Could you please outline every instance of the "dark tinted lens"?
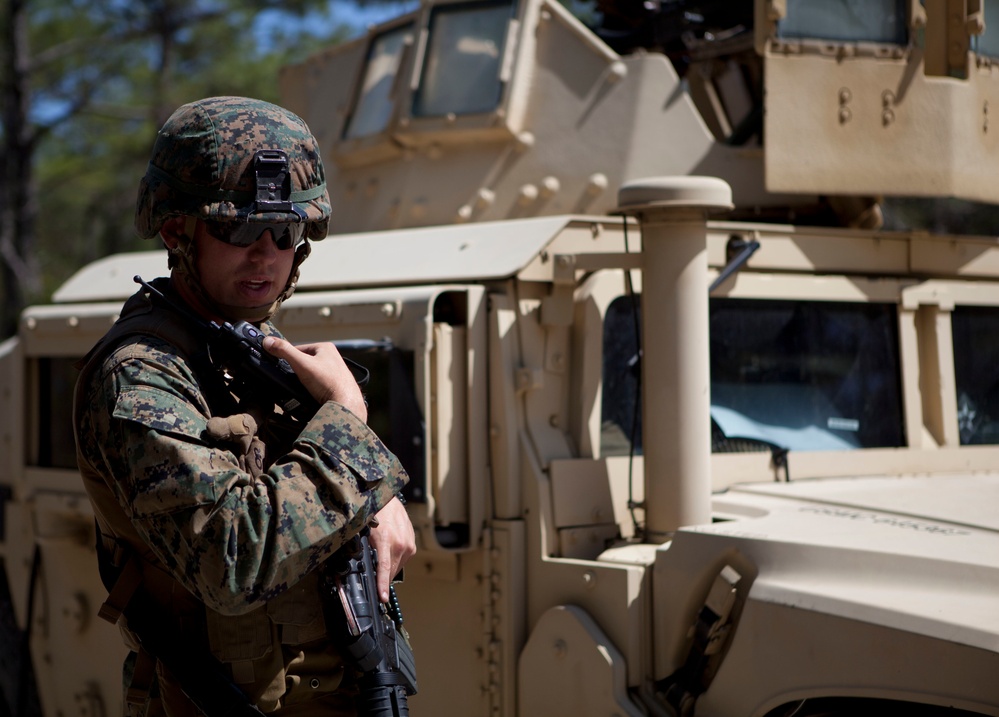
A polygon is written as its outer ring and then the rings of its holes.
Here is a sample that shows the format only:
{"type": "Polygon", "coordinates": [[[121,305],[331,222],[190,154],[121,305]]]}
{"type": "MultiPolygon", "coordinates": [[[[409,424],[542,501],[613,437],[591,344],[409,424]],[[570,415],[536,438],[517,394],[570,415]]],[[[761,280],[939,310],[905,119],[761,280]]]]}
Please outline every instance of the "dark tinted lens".
{"type": "Polygon", "coordinates": [[[285,250],[294,247],[301,239],[305,231],[305,223],[235,223],[207,222],[208,233],[215,238],[225,243],[242,248],[248,247],[259,239],[265,232],[270,231],[279,250],[285,250]]]}

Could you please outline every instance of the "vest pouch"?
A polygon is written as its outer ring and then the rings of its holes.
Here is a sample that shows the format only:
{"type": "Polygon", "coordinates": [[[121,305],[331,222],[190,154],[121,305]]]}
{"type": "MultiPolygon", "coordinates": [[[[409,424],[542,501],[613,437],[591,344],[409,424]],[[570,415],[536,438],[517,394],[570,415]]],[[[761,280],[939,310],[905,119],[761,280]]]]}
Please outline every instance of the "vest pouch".
{"type": "Polygon", "coordinates": [[[318,575],[313,571],[292,587],[267,604],[266,609],[270,619],[278,626],[281,644],[292,646],[302,645],[326,637],[326,627],[319,595],[318,575]]]}
{"type": "Polygon", "coordinates": [[[265,608],[261,607],[242,615],[226,616],[206,608],[206,624],[210,650],[214,656],[231,667],[234,679],[238,684],[247,685],[255,682],[265,674],[259,669],[266,666],[268,656],[274,657],[280,666],[281,659],[279,654],[277,630],[268,617],[265,608]]]}
{"type": "Polygon", "coordinates": [[[265,712],[279,707],[289,688],[298,693],[320,692],[336,688],[342,675],[342,667],[322,665],[317,671],[312,663],[315,657],[310,657],[303,666],[298,664],[302,658],[299,647],[322,640],[326,634],[319,597],[318,576],[312,574],[261,607],[243,615],[227,616],[206,608],[206,623],[210,648],[213,655],[230,667],[234,682],[241,686],[265,712]],[[289,675],[288,671],[297,672],[296,667],[305,668],[306,675],[289,675]]]}

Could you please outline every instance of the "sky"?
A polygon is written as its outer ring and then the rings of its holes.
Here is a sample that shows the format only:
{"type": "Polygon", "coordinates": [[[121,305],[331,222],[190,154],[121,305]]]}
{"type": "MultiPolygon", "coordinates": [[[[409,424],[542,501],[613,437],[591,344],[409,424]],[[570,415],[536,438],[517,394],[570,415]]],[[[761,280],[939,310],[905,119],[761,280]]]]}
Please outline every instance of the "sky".
{"type": "MultiPolygon", "coordinates": [[[[419,0],[391,0],[362,6],[352,0],[328,0],[327,12],[314,12],[303,18],[290,18],[279,11],[265,11],[258,16],[257,25],[260,30],[257,37],[258,43],[266,43],[269,35],[262,30],[274,22],[278,15],[287,29],[315,34],[327,34],[335,25],[344,24],[354,28],[352,36],[358,36],[364,33],[368,26],[378,24],[403,14],[419,6],[419,0]]],[[[258,44],[263,50],[268,49],[258,44]]]]}
{"type": "Polygon", "coordinates": [[[361,30],[365,29],[367,25],[379,23],[405,13],[419,6],[419,2],[412,0],[400,0],[393,2],[378,3],[365,7],[361,7],[352,2],[344,0],[331,0],[331,4],[340,19],[349,24],[355,25],[361,30]]]}

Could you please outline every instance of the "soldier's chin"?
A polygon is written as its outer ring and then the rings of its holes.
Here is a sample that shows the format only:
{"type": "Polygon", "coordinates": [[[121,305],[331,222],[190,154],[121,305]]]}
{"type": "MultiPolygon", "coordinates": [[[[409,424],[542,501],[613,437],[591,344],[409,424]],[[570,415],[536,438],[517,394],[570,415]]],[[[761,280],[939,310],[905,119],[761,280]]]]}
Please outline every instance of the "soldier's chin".
{"type": "Polygon", "coordinates": [[[219,305],[223,314],[233,320],[238,320],[247,321],[252,323],[261,322],[269,318],[275,313],[280,303],[276,300],[272,302],[260,305],[247,307],[224,304],[219,305]]]}

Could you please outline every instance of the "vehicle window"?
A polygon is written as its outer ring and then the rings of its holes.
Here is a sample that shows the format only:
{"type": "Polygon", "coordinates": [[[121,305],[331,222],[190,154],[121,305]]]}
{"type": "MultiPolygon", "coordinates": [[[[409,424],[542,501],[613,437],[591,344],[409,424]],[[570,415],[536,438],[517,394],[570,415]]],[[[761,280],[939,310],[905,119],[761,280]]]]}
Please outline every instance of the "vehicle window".
{"type": "Polygon", "coordinates": [[[726,435],[764,440],[792,450],[832,450],[905,445],[899,370],[896,307],[888,304],[727,299],[710,300],[711,380],[712,417],[726,435]]]}
{"type": "Polygon", "coordinates": [[[348,121],[344,135],[345,139],[352,139],[374,135],[385,130],[392,116],[395,100],[392,92],[399,71],[404,48],[413,36],[413,24],[407,24],[376,36],[370,45],[363,79],[353,113],[348,121]]]}
{"type": "Polygon", "coordinates": [[[999,444],[999,307],[979,307],[957,306],[952,313],[952,333],[960,442],[964,445],[979,444],[999,444]]]}
{"type": "Polygon", "coordinates": [[[976,53],[994,58],[999,56],[999,0],[984,0],[985,30],[981,36],[972,36],[972,48],[976,53]]]}
{"type": "Polygon", "coordinates": [[[76,469],[75,441],[72,420],[73,395],[78,372],[74,365],[78,358],[41,358],[37,360],[38,373],[38,408],[36,425],[38,453],[31,464],[38,467],[76,469]]]}
{"type": "MultiPolygon", "coordinates": [[[[885,304],[731,299],[710,299],[710,343],[712,440],[714,452],[751,451],[766,445],[797,451],[838,450],[905,445],[898,353],[896,306],[885,304]]],[[[641,451],[641,425],[634,416],[639,377],[635,373],[635,323],[627,296],[614,300],[605,315],[601,454],[627,455],[631,435],[636,435],[636,453],[641,451]]]]}
{"type": "Polygon", "coordinates": [[[642,454],[640,390],[640,363],[638,359],[637,326],[640,319],[640,296],[619,296],[608,307],[604,317],[603,338],[601,444],[601,456],[628,455],[631,450],[631,438],[635,440],[634,450],[636,455],[642,454]]]}
{"type": "Polygon", "coordinates": [[[785,17],[778,22],[777,34],[781,39],[808,38],[856,42],[861,41],[898,44],[907,44],[907,0],[787,0],[785,17]]]}
{"type": "Polygon", "coordinates": [[[365,368],[370,373],[363,390],[368,406],[367,424],[399,459],[409,475],[410,480],[403,492],[408,500],[422,502],[426,500],[425,452],[425,424],[414,388],[414,352],[393,347],[391,342],[358,341],[335,342],[341,354],[365,368]]]}
{"type": "Polygon", "coordinates": [[[514,2],[497,2],[438,6],[433,9],[429,25],[429,34],[425,60],[419,86],[414,99],[413,112],[414,116],[443,116],[449,114],[461,115],[488,112],[495,110],[501,99],[503,89],[500,74],[508,23],[513,16],[514,2]]]}

